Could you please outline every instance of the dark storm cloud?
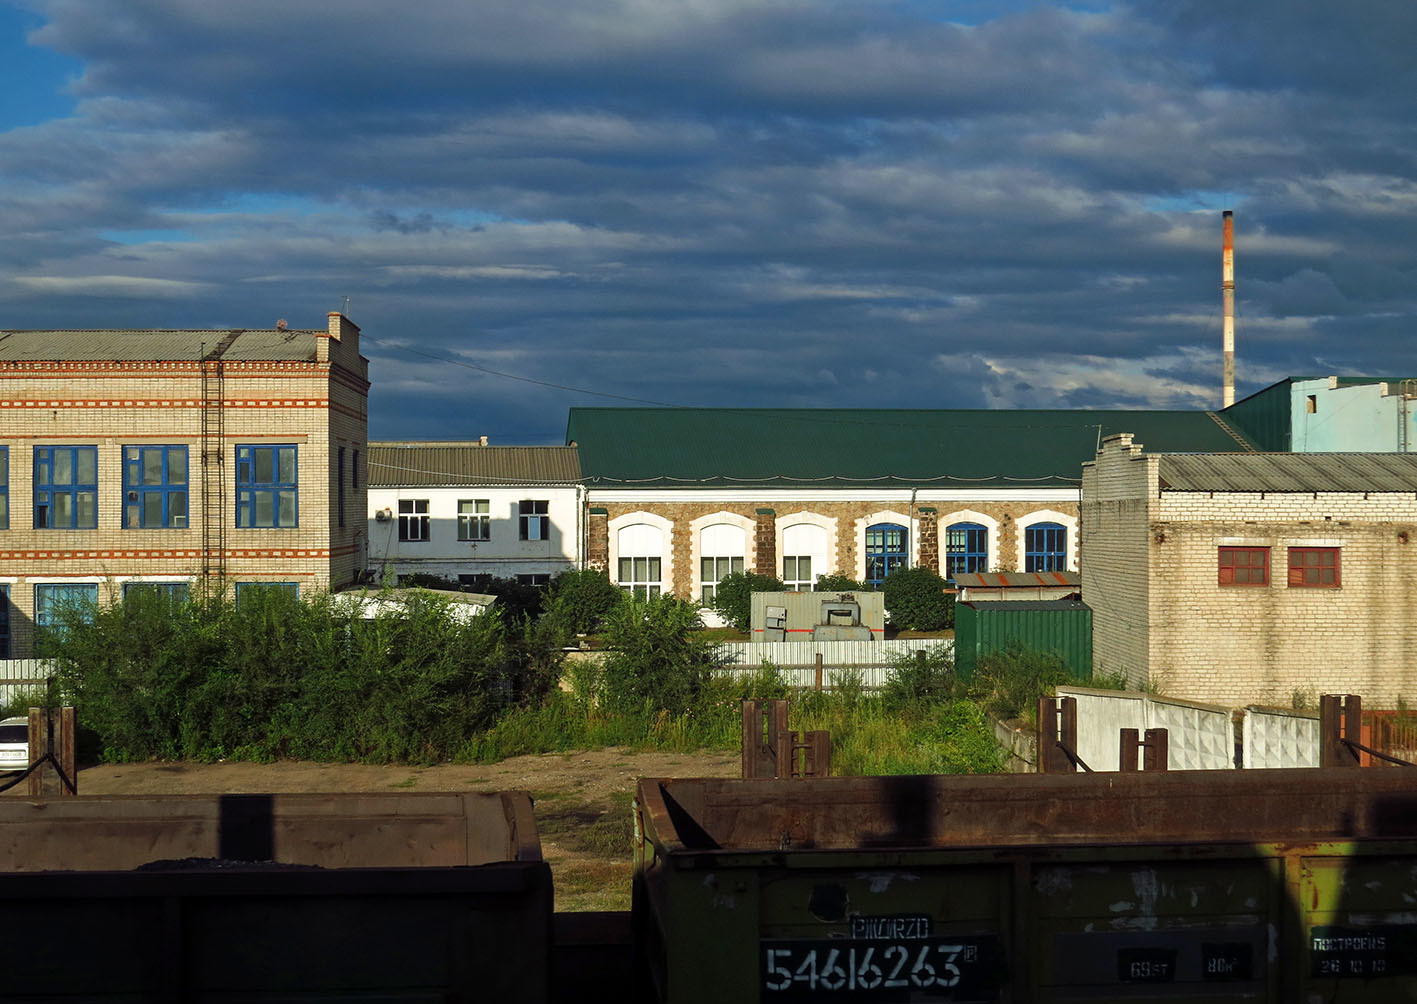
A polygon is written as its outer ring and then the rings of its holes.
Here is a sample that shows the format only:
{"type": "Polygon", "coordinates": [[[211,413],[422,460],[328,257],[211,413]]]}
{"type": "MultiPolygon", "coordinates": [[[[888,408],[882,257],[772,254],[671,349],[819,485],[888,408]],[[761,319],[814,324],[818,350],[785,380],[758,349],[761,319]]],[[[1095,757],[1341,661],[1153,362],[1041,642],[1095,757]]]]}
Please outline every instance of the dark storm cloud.
{"type": "Polygon", "coordinates": [[[375,436],[488,434],[501,441],[557,438],[568,406],[601,399],[547,383],[658,402],[750,406],[1213,406],[1218,396],[1219,208],[1236,208],[1241,392],[1296,371],[1406,372],[1417,263],[1410,243],[1417,203],[1409,7],[1382,3],[1063,5],[714,0],[318,2],[311,0],[45,0],[32,41],[81,64],[72,117],[0,133],[0,298],[8,326],[317,324],[348,295],[373,363],[375,436]]]}

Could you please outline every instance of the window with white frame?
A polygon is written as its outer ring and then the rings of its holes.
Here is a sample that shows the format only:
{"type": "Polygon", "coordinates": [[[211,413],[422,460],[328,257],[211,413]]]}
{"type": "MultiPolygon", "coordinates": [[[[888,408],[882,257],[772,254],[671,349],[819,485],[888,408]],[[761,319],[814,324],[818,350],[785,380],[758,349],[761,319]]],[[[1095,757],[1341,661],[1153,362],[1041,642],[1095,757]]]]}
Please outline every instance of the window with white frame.
{"type": "Polygon", "coordinates": [[[400,499],[398,503],[398,511],[399,541],[404,542],[428,542],[430,532],[429,499],[400,499]]]}
{"type": "Polygon", "coordinates": [[[523,500],[518,503],[519,519],[519,539],[526,541],[537,541],[549,539],[548,509],[549,505],[547,500],[523,500]]]}
{"type": "Polygon", "coordinates": [[[812,590],[815,586],[817,576],[828,573],[827,550],[827,531],[822,527],[810,524],[795,524],[784,528],[782,535],[782,579],[788,590],[812,590]]]}
{"type": "Polygon", "coordinates": [[[718,584],[728,575],[734,573],[742,574],[745,570],[746,533],[743,528],[730,524],[714,524],[703,528],[700,534],[700,574],[701,596],[703,604],[712,604],[718,584]]]}
{"type": "Polygon", "coordinates": [[[484,542],[490,540],[490,500],[484,499],[458,500],[458,537],[459,541],[484,542]]]}
{"type": "Polygon", "coordinates": [[[617,584],[637,598],[646,598],[660,595],[663,587],[662,576],[663,534],[659,528],[646,524],[633,524],[619,529],[617,536],[617,584]]]}

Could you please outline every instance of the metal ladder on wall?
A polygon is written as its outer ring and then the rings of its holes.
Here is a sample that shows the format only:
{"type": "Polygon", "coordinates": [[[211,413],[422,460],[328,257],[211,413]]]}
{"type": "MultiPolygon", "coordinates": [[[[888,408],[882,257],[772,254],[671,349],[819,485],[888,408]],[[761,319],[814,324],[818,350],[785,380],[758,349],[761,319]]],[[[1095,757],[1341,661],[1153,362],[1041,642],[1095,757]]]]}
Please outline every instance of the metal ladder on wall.
{"type": "Polygon", "coordinates": [[[222,590],[226,569],[226,504],[227,482],[224,461],[224,363],[221,357],[240,333],[232,330],[210,351],[200,357],[201,387],[201,461],[202,493],[200,506],[202,541],[202,581],[204,589],[222,590]]]}

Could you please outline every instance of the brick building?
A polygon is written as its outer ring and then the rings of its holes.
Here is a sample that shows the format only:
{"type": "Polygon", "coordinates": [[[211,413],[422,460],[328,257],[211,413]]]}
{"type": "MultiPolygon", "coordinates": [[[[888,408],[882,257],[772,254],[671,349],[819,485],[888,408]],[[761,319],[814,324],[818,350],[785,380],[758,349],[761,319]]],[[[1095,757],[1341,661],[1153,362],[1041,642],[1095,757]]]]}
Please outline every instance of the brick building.
{"type": "Polygon", "coordinates": [[[331,313],[325,329],[191,330],[0,331],[0,657],[25,657],[33,651],[34,633],[62,603],[111,603],[136,587],[182,593],[201,582],[239,591],[257,582],[305,591],[338,588],[361,577],[366,561],[367,360],[359,354],[359,328],[339,313],[331,313]]]}
{"type": "Polygon", "coordinates": [[[1082,597],[1094,611],[1094,667],[1101,673],[1125,673],[1133,686],[1151,685],[1169,696],[1239,705],[1250,703],[1290,704],[1296,693],[1308,698],[1324,692],[1355,693],[1388,707],[1417,690],[1417,471],[1417,456],[1409,454],[1228,454],[1170,455],[1145,452],[1129,433],[1108,437],[1082,474],[1082,597]]]}
{"type": "Polygon", "coordinates": [[[686,598],[709,597],[723,575],[747,569],[777,576],[793,587],[808,588],[825,572],[876,583],[897,567],[925,565],[950,578],[955,572],[1076,570],[1080,469],[1105,433],[1136,426],[1178,450],[1244,449],[1249,445],[1211,412],[577,408],[570,411],[566,441],[578,445],[587,506],[585,554],[588,565],[604,568],[621,587],[641,593],[672,592],[686,598]]]}

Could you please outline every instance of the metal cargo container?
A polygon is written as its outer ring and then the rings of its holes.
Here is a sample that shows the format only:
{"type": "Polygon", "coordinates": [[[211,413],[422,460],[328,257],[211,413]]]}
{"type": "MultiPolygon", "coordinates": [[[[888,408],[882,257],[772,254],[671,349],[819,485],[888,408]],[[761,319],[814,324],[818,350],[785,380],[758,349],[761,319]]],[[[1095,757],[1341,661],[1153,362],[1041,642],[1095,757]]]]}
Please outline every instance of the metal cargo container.
{"type": "Polygon", "coordinates": [[[972,675],[980,657],[1015,643],[1029,649],[1055,653],[1063,659],[1077,680],[1089,680],[1092,672],[1092,611],[1084,602],[1070,600],[1047,601],[980,601],[957,604],[955,610],[955,646],[956,672],[965,679],[972,675]]]}
{"type": "Polygon", "coordinates": [[[492,794],[273,795],[73,798],[52,801],[0,800],[0,928],[8,932],[3,994],[30,1000],[237,1000],[513,1001],[540,1004],[547,1000],[552,891],[526,792],[492,794]]]}
{"type": "Polygon", "coordinates": [[[1417,787],[1400,771],[1315,769],[1222,773],[835,778],[804,782],[710,779],[640,781],[634,917],[648,995],[663,1004],[733,1001],[962,1001],[1381,1002],[1417,999],[1417,787]]]}
{"type": "Polygon", "coordinates": [[[753,641],[815,640],[819,641],[882,640],[885,620],[884,593],[866,590],[851,592],[789,591],[783,592],[754,592],[750,598],[750,621],[753,641]]]}

